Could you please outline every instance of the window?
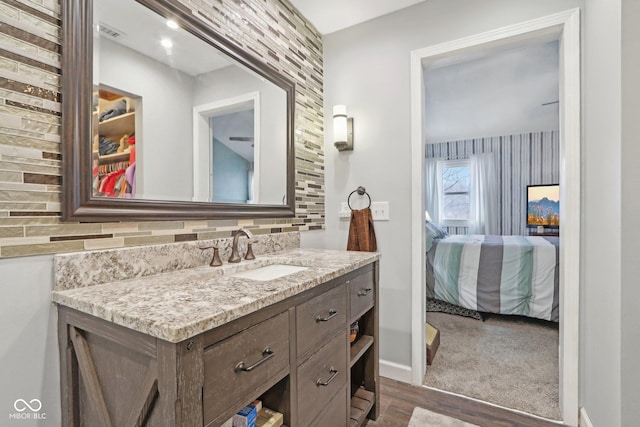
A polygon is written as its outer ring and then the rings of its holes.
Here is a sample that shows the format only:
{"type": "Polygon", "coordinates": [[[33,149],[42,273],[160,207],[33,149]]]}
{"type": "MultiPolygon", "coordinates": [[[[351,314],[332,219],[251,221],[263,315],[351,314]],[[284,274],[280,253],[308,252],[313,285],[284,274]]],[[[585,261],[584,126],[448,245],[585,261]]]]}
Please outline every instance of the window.
{"type": "Polygon", "coordinates": [[[450,160],[438,162],[439,197],[440,215],[440,220],[443,225],[457,225],[461,226],[468,225],[470,217],[470,161],[467,159],[463,160],[450,160]]]}

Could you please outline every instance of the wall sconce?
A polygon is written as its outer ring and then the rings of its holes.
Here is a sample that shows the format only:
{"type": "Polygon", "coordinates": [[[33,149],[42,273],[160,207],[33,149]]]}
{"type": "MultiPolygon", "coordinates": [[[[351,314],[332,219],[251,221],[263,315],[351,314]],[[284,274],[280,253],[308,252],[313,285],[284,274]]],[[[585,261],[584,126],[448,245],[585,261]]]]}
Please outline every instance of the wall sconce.
{"type": "Polygon", "coordinates": [[[353,150],[353,118],[347,118],[346,105],[335,105],[333,108],[334,144],[338,151],[353,150]]]}

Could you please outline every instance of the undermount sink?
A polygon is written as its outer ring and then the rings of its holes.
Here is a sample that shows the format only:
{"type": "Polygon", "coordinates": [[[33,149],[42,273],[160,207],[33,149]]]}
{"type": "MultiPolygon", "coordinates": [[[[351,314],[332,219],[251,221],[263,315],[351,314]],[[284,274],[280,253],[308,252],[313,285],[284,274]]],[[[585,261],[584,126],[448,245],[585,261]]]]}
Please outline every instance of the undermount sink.
{"type": "Polygon", "coordinates": [[[258,281],[267,281],[277,279],[288,275],[307,270],[309,267],[281,264],[275,264],[231,274],[231,277],[243,278],[258,281]]]}

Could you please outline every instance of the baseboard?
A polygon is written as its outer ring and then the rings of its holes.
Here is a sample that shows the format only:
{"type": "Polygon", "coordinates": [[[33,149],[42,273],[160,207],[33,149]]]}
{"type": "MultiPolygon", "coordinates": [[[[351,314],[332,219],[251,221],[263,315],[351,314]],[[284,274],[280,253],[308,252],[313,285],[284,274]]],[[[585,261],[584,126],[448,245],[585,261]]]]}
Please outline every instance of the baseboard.
{"type": "Polygon", "coordinates": [[[394,362],[384,360],[380,360],[379,363],[380,376],[407,383],[411,384],[411,367],[409,366],[398,364],[394,362]]]}
{"type": "Polygon", "coordinates": [[[580,419],[579,423],[580,427],[594,427],[584,407],[580,407],[580,419]]]}

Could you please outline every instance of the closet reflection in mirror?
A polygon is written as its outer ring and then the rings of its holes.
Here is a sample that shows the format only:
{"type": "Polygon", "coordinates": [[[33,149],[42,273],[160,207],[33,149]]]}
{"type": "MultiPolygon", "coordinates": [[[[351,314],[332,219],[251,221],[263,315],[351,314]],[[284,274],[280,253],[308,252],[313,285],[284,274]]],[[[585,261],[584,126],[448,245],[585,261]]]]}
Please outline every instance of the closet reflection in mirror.
{"type": "Polygon", "coordinates": [[[92,151],[93,197],[246,204],[281,205],[286,204],[287,176],[287,115],[287,94],[283,89],[221,54],[217,49],[133,0],[96,0],[94,10],[94,102],[92,151]]]}

